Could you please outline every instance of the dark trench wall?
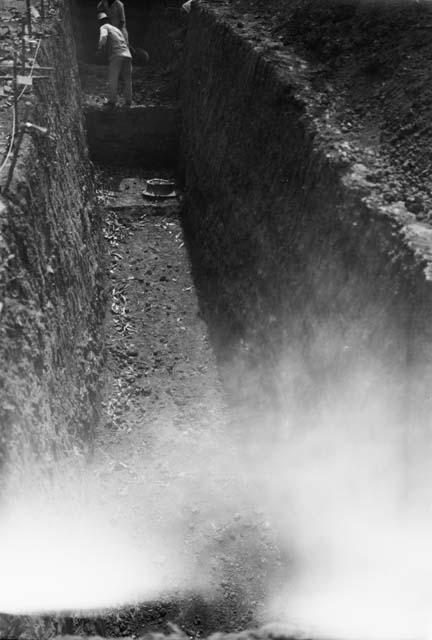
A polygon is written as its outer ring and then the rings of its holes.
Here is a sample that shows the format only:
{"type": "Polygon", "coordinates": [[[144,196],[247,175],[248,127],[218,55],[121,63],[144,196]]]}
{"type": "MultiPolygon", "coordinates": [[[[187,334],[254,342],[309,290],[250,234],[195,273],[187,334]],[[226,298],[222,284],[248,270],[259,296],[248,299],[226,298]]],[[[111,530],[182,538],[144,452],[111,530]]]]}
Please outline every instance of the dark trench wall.
{"type": "Polygon", "coordinates": [[[98,370],[100,358],[101,287],[99,268],[99,222],[93,199],[92,169],[88,157],[80,99],[80,90],[68,0],[59,7],[59,18],[54,20],[50,36],[42,40],[38,63],[53,66],[52,80],[35,85],[28,120],[49,129],[49,136],[25,136],[9,194],[1,195],[0,240],[0,382],[1,394],[0,417],[0,467],[8,460],[21,462],[32,456],[49,463],[60,454],[70,450],[72,443],[90,442],[98,411],[98,370]]]}
{"type": "Polygon", "coordinates": [[[155,105],[124,110],[102,111],[99,107],[86,109],[86,125],[89,149],[94,162],[116,166],[131,166],[154,169],[175,166],[178,155],[178,107],[155,105]]]}
{"type": "MultiPolygon", "coordinates": [[[[430,410],[431,318],[432,302],[431,283],[427,274],[428,256],[416,246],[418,239],[414,218],[399,208],[385,209],[367,198],[369,191],[357,170],[342,169],[326,143],[321,141],[307,105],[298,96],[298,86],[285,61],[265,54],[238,31],[237,25],[205,1],[192,12],[186,44],[185,69],[182,87],[183,114],[182,155],[186,186],[184,214],[201,299],[221,361],[232,359],[234,353],[243,353],[249,370],[256,369],[258,380],[277,398],[301,400],[303,407],[314,406],[321,393],[331,394],[336,382],[342,389],[349,379],[389,391],[406,406],[415,407],[416,416],[429,421],[430,410]],[[414,235],[411,244],[405,240],[411,227],[414,235]]],[[[229,383],[242,385],[239,379],[229,383]]]]}

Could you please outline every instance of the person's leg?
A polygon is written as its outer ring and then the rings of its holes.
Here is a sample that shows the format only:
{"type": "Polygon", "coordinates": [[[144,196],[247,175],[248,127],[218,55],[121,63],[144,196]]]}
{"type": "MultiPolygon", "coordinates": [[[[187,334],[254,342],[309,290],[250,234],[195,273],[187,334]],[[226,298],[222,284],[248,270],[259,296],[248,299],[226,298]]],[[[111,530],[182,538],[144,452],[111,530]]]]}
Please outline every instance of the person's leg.
{"type": "Polygon", "coordinates": [[[118,89],[118,83],[123,61],[121,57],[114,56],[110,59],[109,66],[108,78],[109,82],[109,103],[115,105],[117,101],[118,89]]]}
{"type": "Polygon", "coordinates": [[[126,104],[130,105],[132,101],[132,63],[130,58],[124,58],[122,68],[123,88],[124,96],[126,104]]]}

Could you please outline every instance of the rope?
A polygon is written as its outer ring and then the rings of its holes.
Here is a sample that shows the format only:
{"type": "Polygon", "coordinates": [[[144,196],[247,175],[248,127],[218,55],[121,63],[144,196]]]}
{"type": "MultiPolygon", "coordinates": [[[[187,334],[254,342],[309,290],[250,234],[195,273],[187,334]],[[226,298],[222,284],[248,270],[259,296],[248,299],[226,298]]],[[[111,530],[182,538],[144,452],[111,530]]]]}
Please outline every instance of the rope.
{"type": "MultiPolygon", "coordinates": [[[[3,162],[0,167],[0,175],[7,164],[11,154],[15,140],[16,134],[17,124],[16,120],[15,109],[12,109],[12,131],[11,138],[6,156],[3,162]]],[[[41,39],[39,39],[34,56],[30,72],[30,76],[32,79],[35,64],[41,43],[41,39]]],[[[20,94],[18,95],[17,102],[21,99],[24,94],[26,90],[28,85],[25,85],[20,94]]]]}

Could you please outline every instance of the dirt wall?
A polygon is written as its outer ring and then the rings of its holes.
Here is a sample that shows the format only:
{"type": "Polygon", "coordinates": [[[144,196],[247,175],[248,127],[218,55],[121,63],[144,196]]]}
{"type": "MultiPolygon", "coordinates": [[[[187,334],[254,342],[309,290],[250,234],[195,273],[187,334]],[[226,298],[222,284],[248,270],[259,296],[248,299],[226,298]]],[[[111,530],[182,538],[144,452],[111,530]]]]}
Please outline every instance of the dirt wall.
{"type": "MultiPolygon", "coordinates": [[[[430,276],[431,230],[406,211],[403,203],[385,204],[380,186],[365,164],[352,164],[345,155],[343,138],[328,127],[321,96],[311,88],[309,67],[303,59],[260,36],[259,24],[249,28],[249,15],[238,16],[226,6],[213,7],[203,0],[191,15],[187,39],[182,95],[183,103],[182,151],[186,188],[184,216],[203,304],[221,360],[231,360],[234,353],[242,352],[249,371],[255,368],[261,387],[267,386],[273,401],[300,397],[303,408],[314,404],[317,398],[358,375],[368,389],[381,384],[397,401],[399,417],[414,406],[416,420],[428,421],[431,348],[429,321],[432,301],[430,276]]],[[[230,387],[250,378],[236,369],[230,387]]]]}
{"type": "MultiPolygon", "coordinates": [[[[0,380],[1,396],[0,421],[0,461],[22,462],[33,455],[49,463],[73,444],[90,441],[97,414],[98,383],[97,378],[100,350],[99,325],[101,318],[101,284],[98,260],[99,221],[93,198],[92,170],[87,151],[80,99],[80,90],[68,2],[58,3],[58,17],[52,17],[51,34],[41,40],[38,64],[52,66],[49,80],[35,82],[32,91],[20,101],[20,121],[24,117],[25,101],[30,105],[26,120],[49,130],[49,135],[25,135],[9,191],[0,197],[0,380]]],[[[4,188],[6,170],[1,177],[4,188]]]]}
{"type": "Polygon", "coordinates": [[[178,111],[176,107],[157,105],[151,106],[110,110],[90,107],[86,108],[86,124],[89,146],[92,158],[96,162],[118,166],[138,166],[148,168],[162,168],[176,165],[178,150],[178,111]]]}

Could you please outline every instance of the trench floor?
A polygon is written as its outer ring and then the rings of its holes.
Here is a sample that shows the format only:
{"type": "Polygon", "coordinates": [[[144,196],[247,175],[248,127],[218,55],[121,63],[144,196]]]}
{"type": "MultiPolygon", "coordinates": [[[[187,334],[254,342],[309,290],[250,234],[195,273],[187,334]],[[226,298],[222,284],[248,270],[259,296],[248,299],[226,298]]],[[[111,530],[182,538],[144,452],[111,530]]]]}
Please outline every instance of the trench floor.
{"type": "Polygon", "coordinates": [[[138,546],[144,549],[152,536],[157,548],[152,554],[152,566],[165,586],[154,599],[106,612],[96,618],[75,617],[69,625],[69,631],[115,637],[158,631],[170,631],[172,622],[188,635],[196,637],[216,631],[234,631],[247,628],[260,620],[269,572],[279,563],[278,550],[272,539],[265,513],[245,498],[251,488],[238,466],[240,440],[229,437],[231,416],[225,402],[216,362],[200,312],[181,224],[181,201],[171,200],[164,209],[143,204],[139,188],[135,195],[131,193],[142,178],[153,174],[128,171],[116,173],[104,171],[100,178],[107,260],[106,265],[107,312],[106,317],[106,375],[102,422],[96,437],[94,471],[101,483],[102,491],[113,503],[113,521],[120,523],[129,522],[138,546]]]}

